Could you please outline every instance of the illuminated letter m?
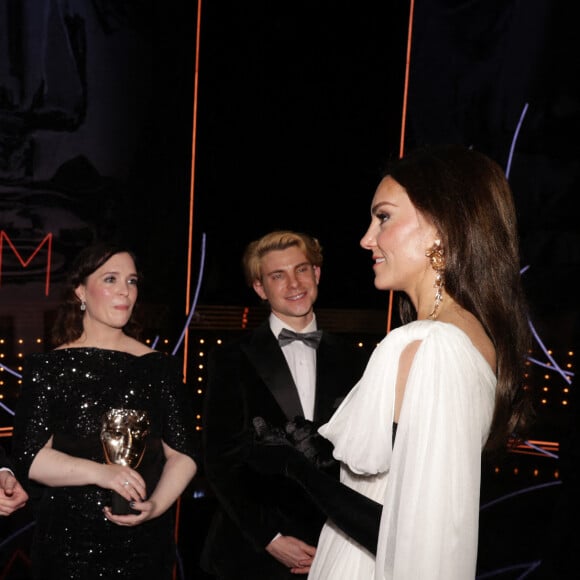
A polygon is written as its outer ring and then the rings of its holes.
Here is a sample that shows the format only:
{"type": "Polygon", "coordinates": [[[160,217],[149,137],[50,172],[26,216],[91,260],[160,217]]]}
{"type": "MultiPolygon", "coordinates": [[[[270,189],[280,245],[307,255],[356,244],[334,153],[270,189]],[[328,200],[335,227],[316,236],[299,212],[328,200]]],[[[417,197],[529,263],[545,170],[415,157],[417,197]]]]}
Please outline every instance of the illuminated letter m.
{"type": "Polygon", "coordinates": [[[40,243],[29,258],[26,260],[23,259],[5,231],[1,230],[0,233],[0,288],[2,284],[2,266],[4,243],[3,243],[5,239],[23,268],[27,267],[37,254],[43,245],[47,244],[46,276],[45,285],[45,295],[49,296],[51,260],[53,233],[48,233],[40,243]]]}

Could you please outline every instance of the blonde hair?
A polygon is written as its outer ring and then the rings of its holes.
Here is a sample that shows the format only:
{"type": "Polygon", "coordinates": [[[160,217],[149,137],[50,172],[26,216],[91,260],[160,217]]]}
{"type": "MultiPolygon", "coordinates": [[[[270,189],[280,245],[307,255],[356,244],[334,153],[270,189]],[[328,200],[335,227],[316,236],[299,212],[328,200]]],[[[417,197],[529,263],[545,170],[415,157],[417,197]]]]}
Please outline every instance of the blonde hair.
{"type": "Polygon", "coordinates": [[[242,261],[246,283],[251,287],[255,281],[261,281],[262,277],[261,265],[263,257],[271,251],[282,250],[295,246],[303,252],[309,262],[315,266],[321,266],[323,261],[322,248],[318,240],[310,235],[304,233],[287,230],[280,230],[271,232],[256,240],[247,245],[242,261]]]}

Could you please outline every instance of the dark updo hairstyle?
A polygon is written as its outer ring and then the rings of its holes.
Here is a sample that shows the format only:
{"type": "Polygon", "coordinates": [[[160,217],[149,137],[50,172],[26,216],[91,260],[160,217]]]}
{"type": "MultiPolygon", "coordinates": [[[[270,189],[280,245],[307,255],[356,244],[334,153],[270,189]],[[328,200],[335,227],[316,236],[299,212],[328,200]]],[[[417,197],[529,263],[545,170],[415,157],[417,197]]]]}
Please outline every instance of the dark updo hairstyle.
{"type": "MultiPolygon", "coordinates": [[[[98,269],[115,254],[128,253],[132,258],[137,266],[136,256],[132,250],[113,242],[98,241],[80,251],[74,260],[70,268],[66,279],[61,302],[57,311],[55,321],[51,333],[51,343],[55,347],[71,343],[78,339],[83,334],[83,312],[80,308],[81,302],[74,291],[80,284],[85,284],[88,277],[98,269]]],[[[135,307],[130,318],[123,330],[128,335],[135,338],[139,337],[141,330],[141,326],[137,321],[135,307]]]]}

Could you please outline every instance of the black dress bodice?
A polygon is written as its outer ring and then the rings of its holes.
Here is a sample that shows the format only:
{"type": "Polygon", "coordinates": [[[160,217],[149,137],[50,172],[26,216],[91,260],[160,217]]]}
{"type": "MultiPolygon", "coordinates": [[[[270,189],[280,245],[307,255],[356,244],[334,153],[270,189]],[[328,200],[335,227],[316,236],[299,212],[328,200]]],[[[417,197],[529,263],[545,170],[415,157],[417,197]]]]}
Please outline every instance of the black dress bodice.
{"type": "Polygon", "coordinates": [[[143,458],[137,470],[146,478],[148,496],[159,480],[164,464],[162,441],[177,451],[194,457],[193,414],[191,400],[182,381],[179,365],[173,357],[157,352],[138,357],[123,352],[89,348],[74,348],[29,355],[25,361],[22,390],[16,412],[13,448],[17,473],[29,491],[36,521],[31,553],[34,577],[40,579],[83,579],[165,580],[170,578],[175,555],[173,510],[135,527],[122,527],[109,522],[102,513],[103,506],[111,504],[111,491],[95,486],[46,487],[27,479],[29,468],[37,453],[52,435],[52,447],[71,455],[105,463],[105,458],[100,439],[102,416],[111,408],[146,410],[151,424],[143,458]]]}

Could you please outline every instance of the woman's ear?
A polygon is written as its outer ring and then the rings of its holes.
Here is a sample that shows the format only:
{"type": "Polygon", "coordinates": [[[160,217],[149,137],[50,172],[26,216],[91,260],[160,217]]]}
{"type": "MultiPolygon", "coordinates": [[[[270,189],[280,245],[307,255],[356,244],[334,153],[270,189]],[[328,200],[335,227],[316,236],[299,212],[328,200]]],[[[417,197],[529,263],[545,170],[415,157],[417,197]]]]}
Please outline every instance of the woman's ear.
{"type": "Polygon", "coordinates": [[[82,285],[78,285],[74,290],[74,292],[77,297],[81,303],[85,301],[85,294],[84,289],[82,285]]]}

